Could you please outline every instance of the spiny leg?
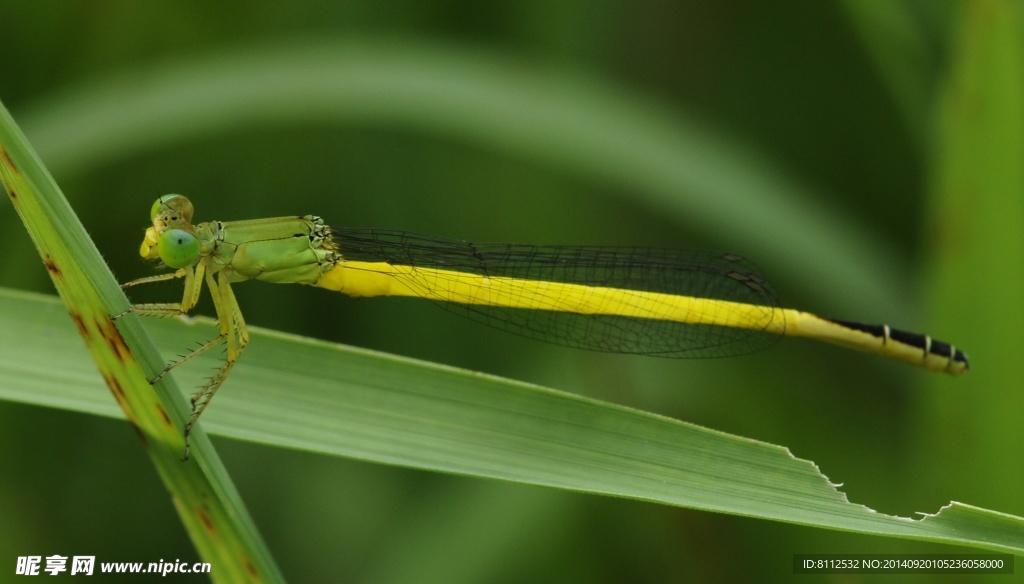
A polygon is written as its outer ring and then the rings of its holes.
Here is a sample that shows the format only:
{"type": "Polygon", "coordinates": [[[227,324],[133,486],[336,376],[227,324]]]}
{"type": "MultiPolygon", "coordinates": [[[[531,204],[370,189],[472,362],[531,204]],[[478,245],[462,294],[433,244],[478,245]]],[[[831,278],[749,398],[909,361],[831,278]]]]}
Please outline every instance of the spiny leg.
{"type": "MultiPolygon", "coordinates": [[[[128,309],[113,316],[114,321],[129,313],[133,313],[142,315],[169,316],[184,314],[181,303],[144,303],[130,305],[128,309]]],[[[191,268],[183,268],[171,273],[167,273],[138,279],[122,284],[120,288],[124,289],[143,284],[159,282],[185,277],[185,283],[186,291],[190,283],[187,272],[192,272],[191,268]]]]}
{"type": "Polygon", "coordinates": [[[170,272],[147,277],[140,278],[124,283],[119,286],[123,289],[125,289],[143,284],[151,283],[186,277],[189,268],[185,268],[180,268],[174,272],[170,272]]]}
{"type": "MultiPolygon", "coordinates": [[[[181,303],[144,303],[131,305],[126,311],[114,316],[114,320],[129,313],[133,313],[145,316],[175,316],[184,315],[196,305],[202,288],[202,284],[206,270],[207,259],[203,258],[194,266],[187,266],[174,272],[141,278],[121,285],[122,289],[142,284],[164,281],[179,278],[184,278],[184,289],[181,303]]],[[[149,380],[150,385],[156,383],[174,368],[188,361],[222,341],[223,337],[218,337],[183,356],[179,359],[170,363],[153,378],[149,380]]]]}
{"type": "Polygon", "coordinates": [[[122,285],[123,289],[142,284],[164,281],[184,277],[184,289],[181,303],[152,303],[134,304],[115,318],[131,313],[147,316],[174,316],[186,314],[198,301],[204,279],[210,288],[217,313],[220,332],[218,336],[167,365],[150,383],[156,383],[174,368],[190,360],[223,342],[228,342],[228,357],[225,363],[191,400],[192,414],[184,429],[186,447],[184,459],[189,459],[191,429],[204,409],[231,369],[241,350],[248,341],[248,334],[231,288],[224,278],[219,284],[206,268],[209,258],[204,257],[194,266],[187,266],[174,272],[137,279],[122,285]]]}
{"type": "Polygon", "coordinates": [[[206,273],[206,281],[215,304],[220,332],[218,337],[185,357],[181,362],[189,359],[223,341],[227,342],[225,362],[191,399],[192,409],[192,416],[184,428],[184,435],[186,448],[184,459],[188,460],[190,453],[190,435],[193,427],[229,374],[242,351],[248,343],[249,337],[245,323],[232,289],[222,271],[217,279],[210,273],[206,273]]]}
{"type": "Polygon", "coordinates": [[[151,384],[155,384],[173,369],[189,361],[217,345],[225,341],[225,335],[219,335],[213,339],[182,356],[178,359],[167,364],[163,370],[148,382],[151,384]]]}
{"type": "Polygon", "coordinates": [[[133,304],[126,310],[114,316],[115,320],[129,313],[133,313],[148,316],[175,316],[185,314],[195,306],[198,301],[202,286],[203,276],[205,272],[207,260],[205,258],[195,266],[187,266],[179,269],[172,273],[168,273],[137,279],[121,285],[122,290],[138,285],[165,281],[180,278],[184,278],[183,294],[181,303],[149,303],[133,304]]]}

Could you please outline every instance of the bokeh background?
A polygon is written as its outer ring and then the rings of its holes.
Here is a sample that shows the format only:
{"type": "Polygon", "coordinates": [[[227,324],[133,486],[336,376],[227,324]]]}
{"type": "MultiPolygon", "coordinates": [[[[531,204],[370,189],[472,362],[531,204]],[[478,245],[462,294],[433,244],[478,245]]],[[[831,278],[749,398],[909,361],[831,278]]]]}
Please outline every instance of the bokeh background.
{"type": "MultiPolygon", "coordinates": [[[[737,360],[677,361],[588,354],[507,336],[417,302],[353,301],[303,287],[252,284],[236,287],[248,323],[511,377],[628,405],[789,448],[814,462],[855,501],[887,514],[933,513],[952,499],[1023,516],[1019,339],[1024,248],[1024,134],[1024,50],[1021,5],[1012,2],[864,1],[515,2],[497,5],[459,0],[256,3],[0,1],[4,54],[0,67],[0,99],[20,123],[121,281],[151,273],[136,254],[153,199],[169,191],[189,195],[201,220],[316,213],[334,224],[404,229],[480,241],[697,247],[736,250],[760,264],[785,304],[829,316],[925,331],[969,350],[975,370],[956,380],[864,355],[793,339],[737,360]],[[306,100],[295,83],[343,87],[354,87],[306,100]]],[[[769,580],[789,578],[793,553],[950,552],[969,551],[364,463],[214,439],[283,573],[294,582],[643,582],[769,580]]],[[[90,554],[117,561],[197,560],[168,498],[127,423],[7,402],[0,406],[0,543],[5,563],[18,554],[90,554]]],[[[51,293],[53,287],[10,204],[0,203],[0,286],[51,293]]],[[[175,297],[177,286],[132,296],[175,297]]]]}

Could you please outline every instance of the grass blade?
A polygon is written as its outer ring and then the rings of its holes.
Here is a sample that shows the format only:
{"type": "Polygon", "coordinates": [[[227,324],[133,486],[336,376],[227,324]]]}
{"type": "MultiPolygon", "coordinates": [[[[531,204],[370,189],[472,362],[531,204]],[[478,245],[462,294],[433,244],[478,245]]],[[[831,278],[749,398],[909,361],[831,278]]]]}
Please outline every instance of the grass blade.
{"type": "MultiPolygon", "coordinates": [[[[133,315],[115,322],[111,315],[122,313],[129,303],[61,192],[5,109],[0,105],[0,176],[17,212],[27,228],[77,328],[111,392],[139,436],[170,493],[183,522],[201,556],[211,564],[213,580],[223,582],[281,581],[281,577],[227,474],[205,436],[194,436],[198,462],[184,465],[180,460],[184,446],[181,432],[188,410],[178,388],[170,380],[151,387],[147,380],[164,366],[133,315]]],[[[58,356],[43,367],[65,362],[63,356],[58,356]]],[[[21,332],[25,335],[32,333],[32,324],[21,332]]],[[[4,337],[17,341],[18,335],[4,337]]]]}
{"type": "MultiPolygon", "coordinates": [[[[472,372],[254,328],[250,347],[203,423],[209,431],[234,438],[389,464],[587,492],[848,531],[949,543],[1016,553],[1024,552],[1024,519],[954,502],[934,515],[917,520],[886,515],[852,503],[810,461],[797,459],[785,448],[566,393],[472,372]]],[[[59,373],[40,366],[18,369],[15,363],[45,363],[47,349],[75,353],[77,345],[49,349],[61,326],[70,327],[46,297],[4,291],[0,321],[18,323],[24,340],[0,353],[0,389],[4,398],[116,416],[116,411],[89,373],[89,362],[82,354],[59,373]],[[62,384],[46,377],[60,375],[62,384]]],[[[189,321],[171,318],[146,323],[155,340],[169,355],[215,327],[211,319],[199,318],[189,321]]],[[[202,355],[195,367],[173,373],[186,382],[198,381],[215,361],[202,355]]]]}

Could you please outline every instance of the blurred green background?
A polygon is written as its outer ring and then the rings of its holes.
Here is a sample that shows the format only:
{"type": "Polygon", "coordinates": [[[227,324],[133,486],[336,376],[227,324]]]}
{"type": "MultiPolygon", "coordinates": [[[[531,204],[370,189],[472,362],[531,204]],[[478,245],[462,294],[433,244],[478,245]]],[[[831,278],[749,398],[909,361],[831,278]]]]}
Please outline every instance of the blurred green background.
{"type": "MultiPolygon", "coordinates": [[[[236,289],[248,323],[478,370],[605,399],[790,448],[796,456],[813,460],[855,502],[889,514],[933,513],[950,499],[1021,515],[1021,361],[1014,351],[1024,320],[1022,307],[1024,120],[1021,5],[1007,2],[619,2],[527,1],[502,5],[444,0],[386,3],[22,2],[1,0],[5,55],[0,68],[0,97],[38,150],[120,281],[150,274],[137,253],[153,199],[177,191],[194,200],[197,221],[317,213],[333,224],[404,229],[471,240],[718,248],[742,252],[761,265],[786,305],[832,316],[927,332],[969,350],[975,370],[956,380],[864,355],[794,339],[743,359],[677,361],[583,353],[503,335],[417,301],[355,301],[299,286],[244,285],[236,289]]],[[[222,440],[216,444],[282,570],[292,582],[649,582],[788,578],[793,553],[947,552],[968,551],[343,460],[222,440]]],[[[105,561],[197,560],[158,478],[127,424],[20,404],[0,403],[0,548],[4,556],[90,553],[105,561]]],[[[10,203],[0,203],[0,286],[52,293],[53,287],[10,203]]],[[[134,300],[176,297],[178,286],[133,292],[134,300]]]]}

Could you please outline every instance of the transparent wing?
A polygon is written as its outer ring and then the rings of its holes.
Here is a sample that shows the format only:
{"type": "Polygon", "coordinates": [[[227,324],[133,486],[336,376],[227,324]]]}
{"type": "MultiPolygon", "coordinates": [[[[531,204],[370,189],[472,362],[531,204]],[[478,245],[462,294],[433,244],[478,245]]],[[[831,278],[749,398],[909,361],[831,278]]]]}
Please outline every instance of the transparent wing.
{"type": "MultiPolygon", "coordinates": [[[[433,300],[451,312],[515,334],[567,346],[600,351],[683,358],[722,357],[748,353],[772,344],[780,336],[765,331],[781,316],[775,294],[752,262],[736,254],[708,251],[629,247],[538,246],[500,243],[473,243],[406,232],[373,229],[331,228],[336,242],[344,259],[445,270],[451,276],[426,278],[415,275],[394,275],[423,298],[433,300]],[[750,328],[684,323],[655,318],[579,313],[570,302],[555,295],[537,299],[537,291],[522,286],[522,294],[534,294],[533,299],[546,308],[537,310],[452,302],[449,294],[460,274],[577,284],[639,292],[628,297],[635,309],[630,314],[654,314],[649,305],[655,301],[641,293],[646,292],[698,297],[743,304],[741,317],[750,328]]],[[[507,293],[520,294],[513,282],[507,293]]]]}

